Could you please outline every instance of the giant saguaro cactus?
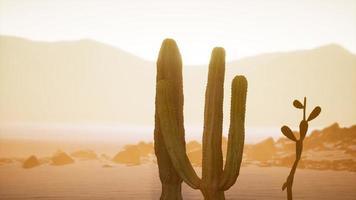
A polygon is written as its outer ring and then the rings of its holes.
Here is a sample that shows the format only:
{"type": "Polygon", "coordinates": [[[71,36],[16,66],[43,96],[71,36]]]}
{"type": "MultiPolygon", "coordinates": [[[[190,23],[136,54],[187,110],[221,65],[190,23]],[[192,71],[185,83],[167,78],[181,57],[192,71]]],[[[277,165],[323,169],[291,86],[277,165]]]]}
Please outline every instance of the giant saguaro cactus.
{"type": "MultiPolygon", "coordinates": [[[[223,48],[214,48],[209,66],[208,80],[205,97],[204,125],[203,138],[203,153],[202,178],[199,178],[192,166],[185,151],[183,115],[182,107],[183,105],[183,100],[181,78],[181,68],[177,69],[174,61],[169,61],[165,59],[175,59],[177,56],[168,56],[163,59],[163,55],[174,55],[168,52],[163,52],[163,50],[170,50],[164,46],[170,44],[176,44],[171,40],[165,40],[163,44],[157,64],[157,77],[163,77],[157,79],[156,100],[156,130],[159,129],[159,137],[155,136],[155,145],[163,145],[156,148],[156,154],[159,161],[160,174],[162,174],[162,166],[173,166],[175,170],[173,174],[178,173],[181,178],[192,188],[201,190],[205,199],[210,200],[220,200],[225,199],[224,195],[224,191],[228,190],[236,181],[239,174],[242,158],[244,142],[245,107],[246,103],[247,83],[246,77],[240,76],[236,76],[232,83],[230,124],[226,162],[223,169],[222,139],[223,105],[223,91],[225,68],[225,52],[223,48]],[[163,76],[163,73],[171,75],[168,77],[163,76]],[[157,148],[165,148],[161,151],[157,151],[157,148]],[[166,71],[159,70],[164,68],[166,71]]],[[[163,186],[166,183],[162,181],[163,186]]]]}
{"type": "MultiPolygon", "coordinates": [[[[157,75],[156,80],[157,84],[161,81],[171,81],[171,90],[175,95],[175,99],[171,103],[172,109],[174,109],[177,126],[182,128],[177,131],[176,136],[179,140],[184,151],[185,151],[184,131],[183,126],[183,96],[182,73],[182,65],[181,56],[175,41],[167,39],[162,44],[157,62],[157,75]]],[[[156,95],[155,127],[154,132],[154,144],[155,152],[159,169],[159,173],[162,186],[161,200],[182,200],[181,191],[181,186],[182,180],[174,168],[168,154],[167,147],[163,140],[162,129],[160,125],[161,118],[158,113],[158,95],[156,95]]],[[[156,94],[159,94],[159,89],[157,86],[156,90],[156,94]]]]}

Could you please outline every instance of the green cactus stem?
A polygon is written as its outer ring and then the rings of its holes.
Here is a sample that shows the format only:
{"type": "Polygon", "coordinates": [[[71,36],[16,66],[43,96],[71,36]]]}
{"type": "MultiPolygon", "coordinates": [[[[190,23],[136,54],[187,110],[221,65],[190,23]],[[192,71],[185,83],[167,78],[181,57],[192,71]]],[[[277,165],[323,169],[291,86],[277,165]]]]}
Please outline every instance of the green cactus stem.
{"type": "Polygon", "coordinates": [[[225,166],[223,169],[223,158],[221,146],[222,134],[223,112],[223,91],[225,67],[225,52],[223,48],[215,48],[212,53],[209,67],[208,80],[205,99],[204,125],[203,140],[203,155],[202,178],[199,178],[189,160],[185,151],[185,143],[182,134],[184,127],[180,120],[180,110],[177,109],[176,104],[177,95],[181,95],[174,90],[176,84],[173,80],[167,79],[157,81],[156,100],[156,117],[158,113],[160,131],[166,151],[167,151],[171,162],[179,176],[192,188],[201,190],[203,195],[206,200],[220,200],[225,199],[224,192],[230,188],[236,181],[239,174],[243,154],[244,136],[244,127],[246,103],[247,85],[247,81],[245,77],[241,76],[236,76],[233,81],[232,87],[231,110],[228,149],[225,166]]]}
{"type": "Polygon", "coordinates": [[[320,114],[321,110],[320,106],[315,107],[311,113],[310,113],[308,118],[306,120],[306,97],[304,97],[304,101],[303,104],[299,101],[298,100],[294,100],[293,104],[295,108],[299,109],[303,109],[303,118],[300,123],[299,126],[299,140],[297,139],[289,127],[285,125],[281,128],[281,132],[288,138],[296,143],[296,158],[293,165],[289,175],[288,176],[286,181],[283,185],[282,188],[283,192],[286,188],[287,190],[287,198],[288,200],[292,200],[293,198],[293,194],[292,189],[294,180],[294,176],[299,162],[301,159],[301,157],[303,149],[303,142],[307,133],[309,124],[307,123],[314,119],[320,114]]]}

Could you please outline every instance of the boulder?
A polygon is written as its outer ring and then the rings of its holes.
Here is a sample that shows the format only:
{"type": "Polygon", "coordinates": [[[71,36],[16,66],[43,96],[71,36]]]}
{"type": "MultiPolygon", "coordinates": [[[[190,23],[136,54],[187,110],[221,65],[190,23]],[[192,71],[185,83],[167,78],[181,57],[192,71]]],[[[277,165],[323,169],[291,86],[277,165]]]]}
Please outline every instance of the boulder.
{"type": "Polygon", "coordinates": [[[189,152],[195,151],[197,150],[201,150],[202,148],[202,146],[199,142],[195,141],[191,141],[187,143],[186,146],[186,151],[189,152]]]}
{"type": "Polygon", "coordinates": [[[0,158],[0,166],[5,164],[9,164],[13,162],[13,160],[9,158],[0,158]]]}
{"type": "Polygon", "coordinates": [[[147,157],[149,155],[154,153],[154,150],[153,143],[146,143],[142,141],[140,142],[136,145],[140,153],[140,156],[143,157],[147,157]]]}
{"type": "Polygon", "coordinates": [[[123,151],[118,152],[112,160],[114,162],[122,164],[131,165],[137,165],[141,164],[141,159],[140,152],[139,148],[135,145],[126,145],[123,151]]]}
{"type": "Polygon", "coordinates": [[[32,168],[40,165],[41,164],[36,156],[33,155],[31,156],[24,161],[22,167],[26,169],[32,168]]]}
{"type": "Polygon", "coordinates": [[[72,157],[84,160],[94,160],[98,159],[98,157],[97,155],[94,151],[90,150],[78,150],[80,151],[76,151],[72,153],[71,154],[72,157]]]}
{"type": "Polygon", "coordinates": [[[196,149],[198,150],[191,151],[187,153],[187,155],[193,166],[202,166],[202,149],[196,149]]]}
{"type": "Polygon", "coordinates": [[[246,153],[248,159],[259,161],[264,161],[271,160],[275,154],[276,152],[275,142],[274,142],[273,138],[269,138],[265,140],[264,140],[261,142],[251,146],[247,152],[246,153]]]}
{"type": "Polygon", "coordinates": [[[137,165],[142,164],[146,160],[151,157],[150,156],[154,154],[153,145],[153,143],[151,143],[139,142],[138,144],[134,145],[126,145],[122,151],[118,152],[112,160],[113,161],[117,163],[129,165],[137,165]]]}
{"type": "Polygon", "coordinates": [[[60,152],[55,153],[51,159],[52,163],[52,165],[56,165],[57,166],[69,164],[74,163],[74,161],[69,155],[64,152],[58,151],[60,152]]]}

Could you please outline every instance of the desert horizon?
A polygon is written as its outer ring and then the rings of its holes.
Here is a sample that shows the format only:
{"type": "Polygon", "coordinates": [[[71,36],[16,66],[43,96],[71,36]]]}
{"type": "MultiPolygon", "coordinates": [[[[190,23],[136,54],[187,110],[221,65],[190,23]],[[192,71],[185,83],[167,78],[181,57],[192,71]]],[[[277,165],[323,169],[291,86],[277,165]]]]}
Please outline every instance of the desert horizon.
{"type": "MultiPolygon", "coordinates": [[[[48,139],[44,138],[18,138],[15,137],[11,138],[2,138],[0,141],[0,157],[3,161],[0,164],[8,164],[13,162],[11,161],[23,162],[32,156],[39,158],[48,158],[56,154],[56,152],[64,152],[75,157],[72,158],[87,160],[93,160],[100,159],[104,154],[104,159],[106,160],[128,165],[139,165],[147,163],[154,163],[153,138],[145,140],[137,140],[129,141],[126,139],[107,140],[79,139],[72,140],[55,138],[48,139]],[[76,152],[81,152],[79,157],[76,156],[76,152]]],[[[349,166],[345,168],[336,169],[341,170],[356,171],[355,140],[354,132],[356,129],[356,125],[341,128],[339,124],[335,123],[322,129],[312,130],[308,141],[307,147],[311,152],[306,154],[310,156],[311,160],[326,161],[333,161],[338,160],[342,162],[348,162],[349,166]],[[339,151],[338,153],[334,152],[335,158],[330,157],[334,146],[336,147],[335,151],[339,151]],[[323,154],[327,155],[324,159],[323,154]]],[[[292,150],[290,144],[281,136],[276,138],[267,137],[252,143],[246,143],[244,160],[243,165],[254,164],[258,166],[279,166],[280,159],[289,159],[293,157],[290,151],[292,150]],[[274,158],[277,159],[277,163],[272,162],[274,158]]],[[[200,142],[201,138],[195,139],[187,139],[186,145],[189,159],[197,166],[201,166],[202,155],[201,144],[200,142]]],[[[227,137],[223,136],[222,148],[225,156],[228,141],[227,137]]]]}
{"type": "MultiPolygon", "coordinates": [[[[0,146],[0,157],[19,157],[28,156],[33,154],[38,155],[44,155],[49,156],[57,150],[66,150],[67,148],[72,151],[76,150],[87,149],[103,151],[102,153],[113,153],[120,150],[126,145],[142,142],[153,142],[153,137],[152,135],[154,127],[133,127],[122,129],[120,125],[112,126],[65,126],[57,125],[52,127],[50,126],[27,126],[20,128],[13,126],[8,127],[0,126],[1,135],[0,146]],[[48,146],[43,153],[40,149],[44,150],[42,146],[48,146]],[[130,135],[132,136],[122,137],[122,135],[130,135]],[[23,145],[27,147],[23,150],[22,144],[23,145]],[[26,152],[26,149],[31,150],[31,152],[26,152]],[[106,136],[103,138],[103,133],[106,136]]],[[[276,140],[280,139],[282,136],[278,127],[273,129],[257,128],[251,129],[247,128],[246,133],[246,144],[256,144],[268,138],[272,138],[276,140]]],[[[202,134],[202,129],[197,127],[190,130],[188,126],[185,138],[189,141],[197,141],[201,140],[202,134]]],[[[320,130],[324,128],[314,128],[311,132],[320,130]]],[[[356,125],[345,126],[342,128],[350,128],[356,125]]],[[[227,137],[226,133],[223,137],[227,137]]]]}

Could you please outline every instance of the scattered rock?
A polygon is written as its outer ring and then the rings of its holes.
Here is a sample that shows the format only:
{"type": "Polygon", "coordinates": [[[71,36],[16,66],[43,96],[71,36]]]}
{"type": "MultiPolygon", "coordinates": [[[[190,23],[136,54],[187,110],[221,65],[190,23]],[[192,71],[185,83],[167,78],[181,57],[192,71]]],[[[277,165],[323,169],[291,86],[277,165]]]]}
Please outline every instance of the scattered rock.
{"type": "Polygon", "coordinates": [[[9,164],[13,162],[13,159],[7,158],[0,158],[0,167],[2,165],[9,164]]]}
{"type": "Polygon", "coordinates": [[[60,152],[55,153],[55,155],[51,158],[52,164],[52,165],[56,165],[57,166],[69,164],[74,163],[74,161],[69,155],[64,152],[58,151],[60,152]]]}
{"type": "Polygon", "coordinates": [[[153,155],[153,143],[150,143],[140,142],[136,145],[126,145],[123,150],[116,154],[114,158],[111,160],[117,163],[129,165],[138,165],[151,160],[149,159],[150,155],[153,155]]]}
{"type": "Polygon", "coordinates": [[[96,153],[94,151],[90,150],[78,150],[80,151],[76,151],[71,154],[72,157],[84,160],[94,160],[98,159],[98,157],[96,153]]]}
{"type": "Polygon", "coordinates": [[[37,157],[33,155],[31,156],[24,161],[22,167],[26,169],[32,168],[40,165],[41,164],[37,157]]]}
{"type": "Polygon", "coordinates": [[[154,148],[153,145],[152,141],[151,143],[150,143],[140,142],[136,145],[140,153],[141,158],[142,157],[145,157],[149,155],[154,153],[153,148],[154,148]]]}
{"type": "Polygon", "coordinates": [[[131,165],[137,165],[141,164],[140,159],[140,153],[139,148],[135,145],[128,145],[123,149],[125,150],[118,152],[112,160],[113,161],[117,163],[131,165]]]}
{"type": "Polygon", "coordinates": [[[195,151],[191,151],[188,153],[188,157],[191,162],[193,166],[202,166],[202,149],[196,149],[195,151]]]}
{"type": "Polygon", "coordinates": [[[102,165],[103,168],[112,168],[114,166],[107,164],[102,165]]]}
{"type": "Polygon", "coordinates": [[[246,154],[249,160],[250,159],[258,161],[264,161],[271,160],[276,152],[275,142],[274,142],[273,138],[269,138],[265,140],[252,146],[249,149],[246,153],[246,154]]]}
{"type": "Polygon", "coordinates": [[[202,148],[201,144],[199,142],[195,141],[191,141],[187,143],[186,146],[186,151],[189,152],[198,150],[202,148]]]}

